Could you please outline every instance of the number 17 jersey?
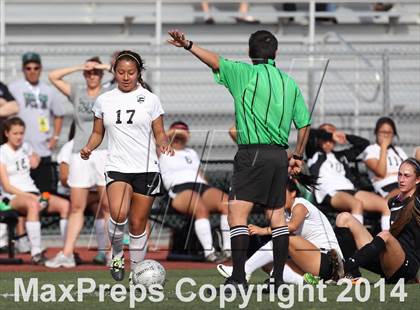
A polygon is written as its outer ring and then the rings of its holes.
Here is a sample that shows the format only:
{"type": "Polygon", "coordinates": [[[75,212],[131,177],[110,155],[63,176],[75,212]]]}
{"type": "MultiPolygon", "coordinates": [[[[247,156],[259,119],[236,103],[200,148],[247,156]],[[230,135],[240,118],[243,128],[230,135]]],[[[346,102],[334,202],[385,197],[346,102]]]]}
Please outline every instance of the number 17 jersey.
{"type": "Polygon", "coordinates": [[[98,97],[94,105],[92,110],[97,118],[103,119],[104,126],[108,136],[108,152],[105,167],[105,171],[115,171],[125,173],[135,173],[160,172],[156,150],[156,144],[152,128],[152,122],[164,113],[159,98],[154,94],[139,85],[137,89],[128,93],[122,92],[117,88],[103,94],[98,97]]]}

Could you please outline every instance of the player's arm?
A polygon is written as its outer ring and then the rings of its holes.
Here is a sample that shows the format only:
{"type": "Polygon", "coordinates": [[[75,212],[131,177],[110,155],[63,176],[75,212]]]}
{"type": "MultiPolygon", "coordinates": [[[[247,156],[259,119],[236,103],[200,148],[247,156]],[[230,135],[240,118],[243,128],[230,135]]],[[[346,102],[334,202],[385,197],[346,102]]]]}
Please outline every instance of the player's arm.
{"type": "Polygon", "coordinates": [[[89,157],[92,151],[96,149],[101,143],[103,139],[105,132],[104,124],[103,123],[103,119],[95,116],[94,121],[92,132],[87,144],[82,149],[80,152],[81,157],[85,160],[89,159],[89,157]]]}
{"type": "Polygon", "coordinates": [[[295,232],[301,225],[303,223],[308,212],[307,208],[302,204],[297,204],[297,205],[293,207],[292,214],[290,221],[287,223],[290,234],[291,233],[295,232]]]}
{"type": "Polygon", "coordinates": [[[260,227],[256,225],[250,224],[248,226],[249,234],[252,235],[258,235],[262,236],[267,235],[271,235],[271,228],[269,227],[260,227]]]}
{"type": "Polygon", "coordinates": [[[168,32],[172,39],[166,40],[171,44],[177,47],[181,47],[186,48],[194,55],[214,71],[219,70],[219,55],[215,53],[208,50],[202,48],[195,43],[185,38],[185,34],[183,32],[176,30],[172,30],[168,32]]]}
{"type": "Polygon", "coordinates": [[[8,193],[15,195],[24,195],[26,196],[30,195],[34,195],[22,191],[17,188],[10,183],[9,177],[8,175],[6,166],[2,163],[0,163],[0,182],[2,185],[3,190],[8,193]]]}
{"type": "Polygon", "coordinates": [[[39,166],[41,159],[39,155],[35,153],[33,153],[29,156],[29,160],[31,169],[35,169],[39,166]]]}
{"type": "Polygon", "coordinates": [[[160,116],[155,119],[152,123],[152,128],[156,143],[160,152],[160,153],[167,154],[173,156],[174,152],[169,142],[169,139],[165,132],[163,122],[163,118],[161,114],[160,116]]]}

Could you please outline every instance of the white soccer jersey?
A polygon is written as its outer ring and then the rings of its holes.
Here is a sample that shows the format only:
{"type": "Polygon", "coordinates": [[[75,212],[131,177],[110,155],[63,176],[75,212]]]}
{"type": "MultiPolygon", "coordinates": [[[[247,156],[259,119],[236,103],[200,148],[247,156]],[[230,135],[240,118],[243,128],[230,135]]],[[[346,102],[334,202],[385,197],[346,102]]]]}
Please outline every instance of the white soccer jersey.
{"type": "Polygon", "coordinates": [[[327,154],[318,152],[308,161],[308,165],[310,169],[312,174],[319,177],[318,182],[317,190],[315,190],[315,196],[318,203],[321,203],[327,195],[332,197],[340,190],[354,190],[355,188],[353,184],[345,175],[346,172],[343,164],[336,158],[335,154],[331,152],[327,154]]]}
{"type": "Polygon", "coordinates": [[[173,187],[180,184],[192,182],[203,183],[207,183],[198,173],[199,168],[200,164],[200,159],[197,153],[193,149],[189,148],[186,148],[182,150],[175,150],[174,156],[160,156],[160,165],[163,182],[166,189],[168,190],[173,187]]]}
{"type": "MultiPolygon", "coordinates": [[[[315,206],[304,198],[296,198],[292,207],[292,213],[295,206],[301,203],[308,211],[302,224],[294,233],[309,241],[310,242],[320,249],[330,250],[334,248],[343,259],[343,255],[332,227],[330,223],[324,214],[315,206]]],[[[287,217],[287,221],[290,221],[291,217],[287,217]]]]}
{"type": "Polygon", "coordinates": [[[116,88],[99,96],[92,109],[96,117],[103,119],[104,124],[108,137],[108,153],[105,168],[106,171],[115,171],[125,173],[134,173],[159,172],[159,165],[156,150],[156,145],[152,129],[152,122],[164,113],[159,98],[154,94],[143,88],[139,85],[137,89],[129,93],[125,93],[116,88]]]}
{"type": "MultiPolygon", "coordinates": [[[[38,188],[36,187],[34,182],[30,176],[30,157],[33,152],[32,148],[29,144],[25,142],[19,149],[15,150],[13,149],[6,143],[0,146],[0,163],[5,165],[9,180],[10,184],[15,187],[22,191],[27,192],[39,192],[38,188]]],[[[8,194],[5,192],[6,196],[8,194]]]]}
{"type": "MultiPolygon", "coordinates": [[[[387,161],[386,166],[387,176],[384,178],[379,178],[370,170],[368,170],[368,173],[375,191],[379,193],[383,196],[385,196],[388,194],[382,190],[382,187],[398,182],[398,173],[399,167],[404,159],[408,158],[403,149],[395,145],[395,150],[392,148],[388,148],[387,153],[387,161]]],[[[365,149],[363,153],[363,157],[365,161],[371,159],[380,159],[380,146],[377,144],[372,144],[365,149]]]]}

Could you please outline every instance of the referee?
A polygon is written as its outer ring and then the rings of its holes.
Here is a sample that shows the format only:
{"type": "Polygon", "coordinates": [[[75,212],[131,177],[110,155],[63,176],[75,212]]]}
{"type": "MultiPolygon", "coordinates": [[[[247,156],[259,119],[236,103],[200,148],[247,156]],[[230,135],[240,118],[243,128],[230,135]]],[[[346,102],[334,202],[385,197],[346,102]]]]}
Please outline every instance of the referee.
{"type": "Polygon", "coordinates": [[[232,276],[225,282],[235,286],[246,285],[244,266],[249,242],[247,219],[254,205],[259,205],[265,208],[267,216],[270,220],[272,235],[274,263],[273,277],[276,291],[283,282],[283,271],[288,252],[289,234],[284,215],[284,208],[289,161],[287,151],[289,134],[292,121],[298,130],[297,147],[290,162],[291,173],[300,173],[307,131],[310,125],[310,115],[300,91],[294,80],[276,67],[274,61],[278,45],[277,39],[270,32],[262,30],[252,34],[249,39],[249,55],[253,64],[230,61],[210,51],[204,49],[186,38],[184,33],[177,30],[168,32],[171,38],[168,42],[177,47],[182,47],[190,52],[213,70],[216,82],[225,86],[234,98],[235,112],[235,123],[237,130],[237,141],[239,148],[234,160],[234,168],[231,191],[229,195],[229,207],[228,220],[230,228],[233,269],[232,276]]]}

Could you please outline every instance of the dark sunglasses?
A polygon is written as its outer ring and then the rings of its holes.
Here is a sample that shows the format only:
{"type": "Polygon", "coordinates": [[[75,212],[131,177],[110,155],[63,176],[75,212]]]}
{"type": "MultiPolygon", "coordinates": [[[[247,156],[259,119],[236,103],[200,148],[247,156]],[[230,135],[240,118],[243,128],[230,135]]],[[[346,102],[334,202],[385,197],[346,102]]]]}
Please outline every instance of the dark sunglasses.
{"type": "Polygon", "coordinates": [[[85,71],[83,72],[84,76],[88,76],[93,75],[99,76],[102,75],[102,70],[96,69],[92,69],[94,70],[85,71]]]}
{"type": "Polygon", "coordinates": [[[40,66],[37,66],[33,67],[26,67],[24,68],[26,72],[27,71],[38,71],[42,68],[40,66]]]}

